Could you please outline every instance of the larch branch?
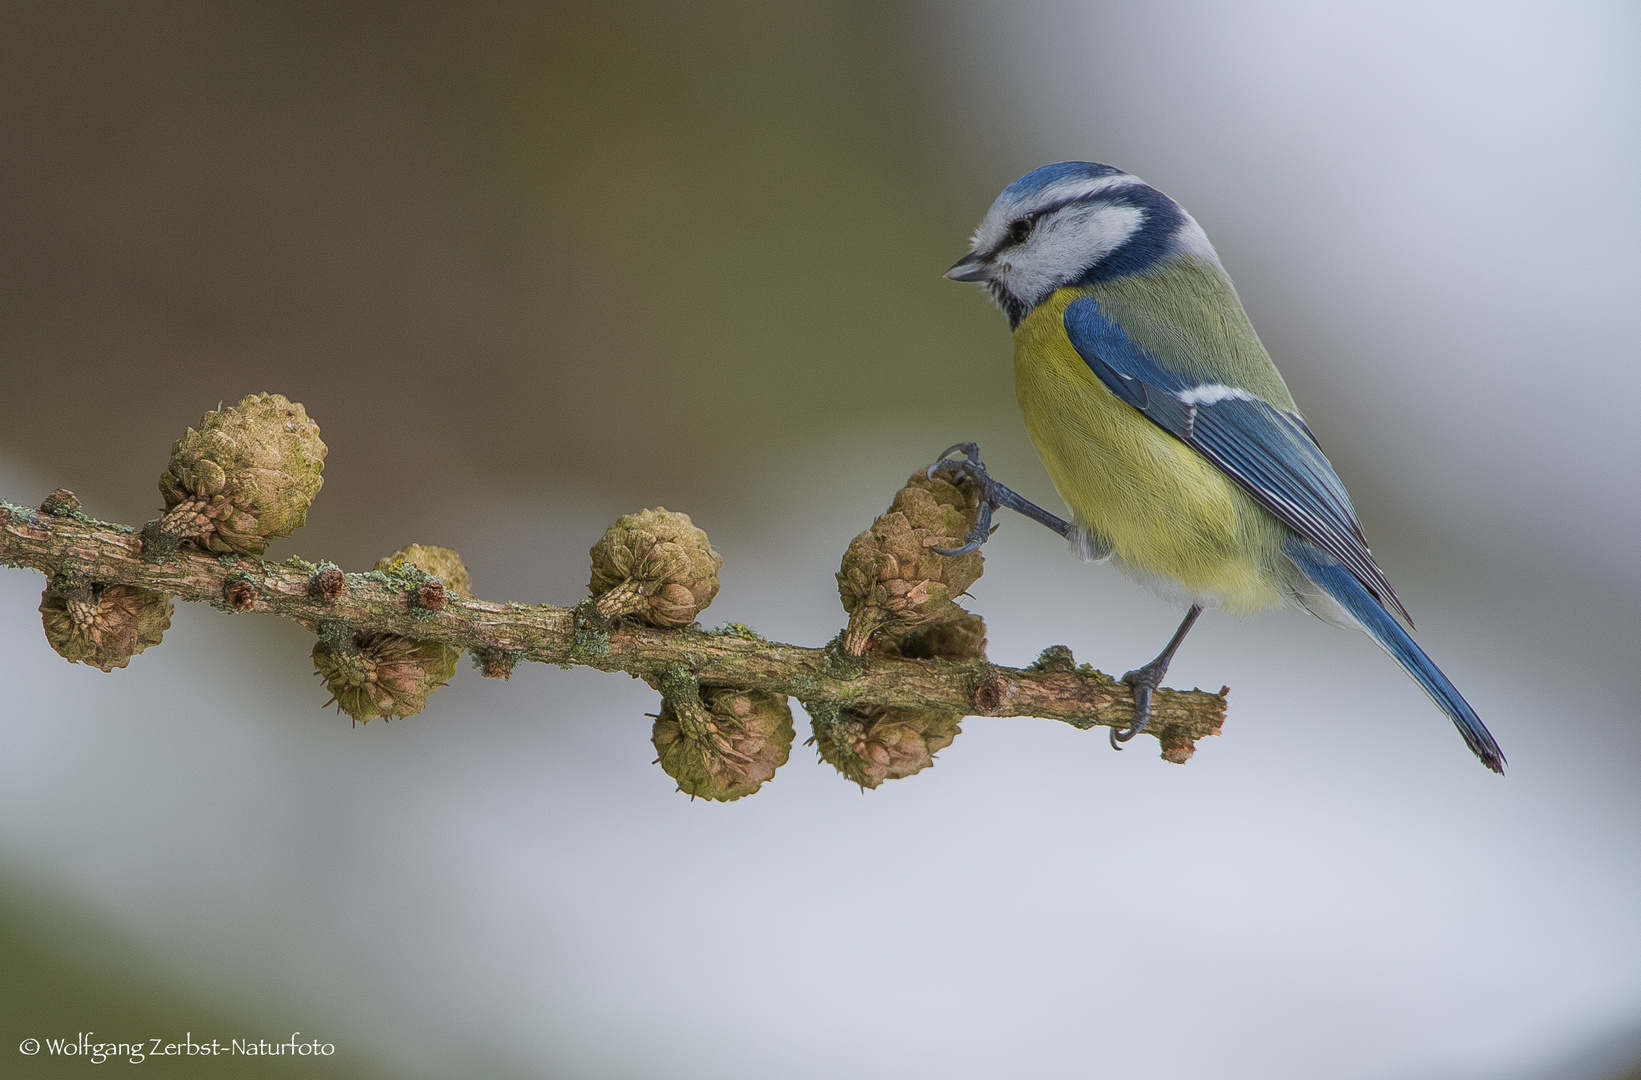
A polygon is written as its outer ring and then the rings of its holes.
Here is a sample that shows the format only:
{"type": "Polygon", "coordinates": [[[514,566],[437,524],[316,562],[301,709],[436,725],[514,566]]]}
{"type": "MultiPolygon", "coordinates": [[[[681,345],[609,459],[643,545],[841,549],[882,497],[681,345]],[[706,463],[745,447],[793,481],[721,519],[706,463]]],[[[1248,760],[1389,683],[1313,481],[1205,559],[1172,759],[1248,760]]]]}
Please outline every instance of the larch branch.
{"type": "MultiPolygon", "coordinates": [[[[813,712],[873,704],[1001,717],[1033,716],[1063,721],[1078,728],[1128,726],[1134,701],[1130,688],[1085,665],[1074,665],[1068,650],[1052,647],[1030,668],[1012,668],[989,663],[846,656],[836,645],[820,648],[774,643],[745,628],[664,630],[600,616],[586,603],[573,608],[484,601],[450,593],[437,605],[380,572],[346,574],[293,557],[277,564],[247,557],[215,556],[185,547],[159,560],[144,558],[142,536],[132,527],[102,522],[48,503],[53,512],[0,503],[0,564],[36,569],[49,576],[139,587],[232,612],[260,611],[295,620],[319,635],[377,632],[440,641],[485,655],[630,674],[656,687],[684,675],[701,683],[791,695],[813,712]]],[[[1218,733],[1225,717],[1227,692],[1157,690],[1148,731],[1161,741],[1164,757],[1174,762],[1189,758],[1197,738],[1218,733]]]]}

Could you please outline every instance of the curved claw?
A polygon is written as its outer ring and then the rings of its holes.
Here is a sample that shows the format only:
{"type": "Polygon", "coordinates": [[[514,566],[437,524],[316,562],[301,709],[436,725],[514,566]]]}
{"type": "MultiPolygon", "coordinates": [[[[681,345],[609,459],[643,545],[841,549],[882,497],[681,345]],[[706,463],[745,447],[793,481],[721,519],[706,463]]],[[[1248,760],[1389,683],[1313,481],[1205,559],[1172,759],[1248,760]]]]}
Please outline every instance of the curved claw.
{"type": "Polygon", "coordinates": [[[980,460],[978,443],[964,442],[948,447],[926,471],[926,476],[932,479],[936,471],[945,468],[961,470],[971,466],[984,475],[985,469],[980,460]],[[952,453],[962,451],[968,460],[964,462],[947,461],[952,453]]]}
{"type": "Polygon", "coordinates": [[[930,549],[936,553],[946,556],[955,557],[965,555],[977,550],[988,540],[995,528],[991,523],[993,504],[982,496],[979,512],[975,526],[966,535],[964,544],[956,548],[948,549],[935,547],[930,549]]]}
{"type": "Polygon", "coordinates": [[[1134,685],[1135,706],[1133,719],[1126,730],[1110,729],[1110,744],[1113,749],[1119,751],[1123,749],[1122,745],[1144,731],[1148,725],[1153,688],[1142,683],[1144,668],[1139,671],[1127,673],[1122,681],[1134,685]]]}
{"type": "Polygon", "coordinates": [[[992,521],[993,512],[999,508],[1011,509],[1065,536],[1071,531],[1071,523],[1043,509],[991,478],[980,456],[978,443],[964,442],[949,447],[925,472],[931,480],[937,473],[950,473],[957,477],[966,477],[976,486],[979,505],[979,514],[976,524],[968,533],[962,546],[949,549],[933,548],[934,552],[947,556],[961,556],[979,549],[995,530],[992,521]],[[963,460],[951,459],[953,453],[962,453],[963,460]]]}

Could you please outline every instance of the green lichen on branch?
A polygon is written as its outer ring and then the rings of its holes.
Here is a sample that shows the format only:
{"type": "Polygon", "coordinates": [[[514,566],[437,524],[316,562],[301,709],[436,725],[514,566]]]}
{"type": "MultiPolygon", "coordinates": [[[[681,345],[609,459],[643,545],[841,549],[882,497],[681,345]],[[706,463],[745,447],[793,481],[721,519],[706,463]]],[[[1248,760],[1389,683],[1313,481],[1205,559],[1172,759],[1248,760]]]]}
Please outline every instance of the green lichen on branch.
{"type": "MultiPolygon", "coordinates": [[[[634,620],[605,620],[594,610],[498,603],[452,593],[436,612],[407,602],[406,586],[381,574],[345,573],[333,595],[316,585],[315,562],[226,560],[185,547],[152,562],[144,558],[141,537],[131,527],[0,503],[0,564],[37,569],[52,577],[63,574],[106,585],[124,585],[229,610],[268,612],[295,621],[339,644],[359,635],[382,634],[443,642],[454,649],[560,665],[582,665],[656,682],[681,666],[701,684],[796,697],[817,713],[848,706],[875,705],[989,716],[1038,716],[1087,727],[1126,727],[1132,714],[1132,691],[1103,674],[1078,667],[1016,669],[993,664],[869,654],[844,666],[825,649],[769,642],[759,636],[649,627],[634,620]],[[225,589],[236,570],[237,602],[231,607],[225,589]]],[[[1200,737],[1218,733],[1225,715],[1226,693],[1163,690],[1154,696],[1149,731],[1158,737],[1169,760],[1185,760],[1200,737]]]]}
{"type": "MultiPolygon", "coordinates": [[[[964,712],[866,704],[843,707],[834,715],[812,718],[813,743],[822,760],[863,789],[878,787],[884,781],[909,777],[933,765],[935,754],[949,746],[960,733],[964,712]]],[[[925,624],[881,642],[880,655],[929,660],[985,661],[985,624],[979,615],[969,614],[955,621],[925,624]]]]}
{"type": "MultiPolygon", "coordinates": [[[[425,707],[429,695],[449,682],[456,670],[462,649],[446,641],[378,632],[339,633],[334,623],[312,650],[315,673],[322,678],[338,709],[362,724],[380,716],[385,720],[417,714],[425,707]]],[[[449,548],[412,544],[378,560],[371,576],[391,588],[399,590],[409,609],[425,618],[444,609],[451,594],[471,596],[471,578],[458,553],[449,548]]],[[[242,597],[247,586],[243,581],[236,586],[242,597]]],[[[303,563],[296,569],[306,573],[312,565],[303,563]]],[[[309,594],[313,593],[314,576],[309,574],[309,594]]]]}

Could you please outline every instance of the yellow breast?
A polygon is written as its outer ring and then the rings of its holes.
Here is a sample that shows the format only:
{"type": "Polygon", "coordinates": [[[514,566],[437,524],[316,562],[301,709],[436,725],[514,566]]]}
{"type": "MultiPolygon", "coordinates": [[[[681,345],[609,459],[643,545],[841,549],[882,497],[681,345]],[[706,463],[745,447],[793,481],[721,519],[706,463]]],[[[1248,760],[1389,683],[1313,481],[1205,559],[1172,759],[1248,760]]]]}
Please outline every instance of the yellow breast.
{"type": "Polygon", "coordinates": [[[1283,527],[1208,460],[1146,419],[1104,387],[1073,347],[1064,330],[1063,311],[1081,293],[1064,288],[1024,318],[1015,333],[1015,386],[1024,421],[1048,473],[1079,524],[1107,540],[1126,569],[1175,581],[1195,597],[1243,613],[1283,602],[1274,580],[1283,527]]]}

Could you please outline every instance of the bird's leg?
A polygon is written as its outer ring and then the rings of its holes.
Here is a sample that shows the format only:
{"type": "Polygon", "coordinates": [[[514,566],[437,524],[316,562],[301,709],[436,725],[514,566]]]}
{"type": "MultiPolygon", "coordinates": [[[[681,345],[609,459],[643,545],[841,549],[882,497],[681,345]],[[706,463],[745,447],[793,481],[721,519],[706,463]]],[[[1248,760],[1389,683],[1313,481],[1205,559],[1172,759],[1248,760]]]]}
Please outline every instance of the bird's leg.
{"type": "Polygon", "coordinates": [[[976,486],[980,505],[977,522],[967,535],[963,546],[952,549],[934,548],[935,553],[950,556],[964,555],[976,550],[986,542],[994,528],[991,523],[992,513],[997,508],[1011,509],[1066,537],[1072,529],[1071,523],[1036,505],[990,477],[980,458],[977,443],[969,442],[955,445],[947,449],[926,472],[931,478],[940,473],[954,479],[966,477],[976,486]],[[961,451],[965,457],[961,460],[951,459],[949,455],[961,451]]]}
{"type": "MultiPolygon", "coordinates": [[[[980,504],[977,522],[965,538],[965,545],[952,549],[933,548],[936,553],[949,556],[960,556],[976,550],[986,542],[994,528],[991,522],[993,511],[999,507],[1014,510],[1063,536],[1068,536],[1073,528],[1071,523],[1034,504],[991,478],[980,458],[978,444],[970,442],[951,446],[927,471],[930,478],[941,473],[953,479],[968,478],[976,487],[980,504]],[[951,459],[954,452],[962,452],[964,459],[951,459]]],[[[1124,675],[1121,682],[1133,688],[1135,703],[1130,727],[1123,731],[1111,729],[1110,740],[1113,748],[1120,750],[1122,745],[1147,729],[1152,695],[1160,685],[1175,653],[1202,612],[1202,606],[1193,604],[1164,650],[1151,662],[1124,675]]]]}
{"type": "Polygon", "coordinates": [[[1121,745],[1144,731],[1148,723],[1152,696],[1160,684],[1176,651],[1202,612],[1202,606],[1193,603],[1168,644],[1154,660],[1140,668],[1126,673],[1121,681],[1134,689],[1134,711],[1130,726],[1127,730],[1119,732],[1115,727],[1111,729],[1110,740],[1113,749],[1122,750],[1121,745]]]}

